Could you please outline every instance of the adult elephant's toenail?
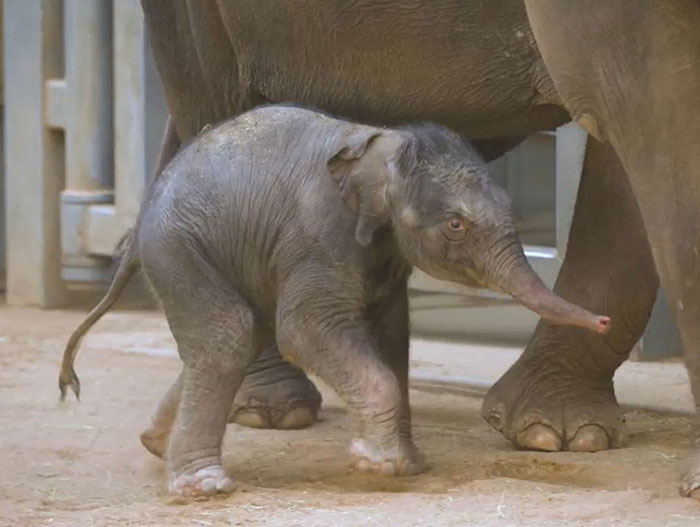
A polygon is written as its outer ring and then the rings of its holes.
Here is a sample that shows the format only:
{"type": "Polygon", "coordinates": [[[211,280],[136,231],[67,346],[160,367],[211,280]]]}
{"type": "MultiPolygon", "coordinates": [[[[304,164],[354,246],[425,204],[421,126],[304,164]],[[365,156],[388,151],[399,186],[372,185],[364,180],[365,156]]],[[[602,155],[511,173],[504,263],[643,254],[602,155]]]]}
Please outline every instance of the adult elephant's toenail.
{"type": "Polygon", "coordinates": [[[500,404],[484,413],[484,417],[488,424],[498,431],[502,431],[503,427],[502,418],[504,411],[503,405],[500,404]]]}
{"type": "Polygon", "coordinates": [[[284,430],[291,429],[299,429],[309,427],[316,421],[315,416],[310,409],[303,407],[295,408],[288,412],[276,423],[275,428],[284,430]]]}
{"type": "Polygon", "coordinates": [[[575,435],[568,443],[568,450],[575,452],[594,452],[608,449],[610,445],[608,434],[603,428],[595,424],[588,424],[579,428],[575,435]]]}
{"type": "Polygon", "coordinates": [[[548,451],[560,451],[562,447],[562,442],[560,437],[551,427],[541,424],[533,424],[524,430],[518,433],[516,440],[517,446],[524,449],[548,451]]]}
{"type": "Polygon", "coordinates": [[[240,425],[248,427],[265,429],[272,428],[272,425],[268,416],[263,412],[255,410],[243,409],[239,409],[229,421],[240,425]]]}

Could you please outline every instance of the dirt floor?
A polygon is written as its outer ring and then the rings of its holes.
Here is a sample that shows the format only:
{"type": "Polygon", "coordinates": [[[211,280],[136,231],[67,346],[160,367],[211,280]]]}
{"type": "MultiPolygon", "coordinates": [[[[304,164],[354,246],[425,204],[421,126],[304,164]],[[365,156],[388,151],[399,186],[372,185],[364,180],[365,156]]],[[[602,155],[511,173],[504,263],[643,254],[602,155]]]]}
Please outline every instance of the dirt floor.
{"type": "Polygon", "coordinates": [[[480,419],[478,397],[412,390],[416,438],[430,462],[430,469],[420,476],[397,479],[362,476],[347,470],[347,436],[343,406],[326,390],[321,423],[306,431],[258,431],[230,425],[224,442],[225,465],[241,486],[231,497],[202,501],[187,501],[170,498],[166,492],[166,476],[163,463],[146,452],[137,440],[157,401],[179,370],[178,359],[172,357],[173,343],[161,316],[155,313],[110,313],[85,341],[76,366],[82,381],[82,402],[58,403],[57,372],[64,341],[83,313],[0,308],[0,526],[108,526],[201,525],[339,526],[450,525],[501,526],[600,526],[635,525],[666,526],[700,526],[700,504],[677,496],[676,479],[688,443],[689,425],[687,418],[636,411],[628,413],[629,443],[626,449],[590,454],[518,452],[480,419]]]}

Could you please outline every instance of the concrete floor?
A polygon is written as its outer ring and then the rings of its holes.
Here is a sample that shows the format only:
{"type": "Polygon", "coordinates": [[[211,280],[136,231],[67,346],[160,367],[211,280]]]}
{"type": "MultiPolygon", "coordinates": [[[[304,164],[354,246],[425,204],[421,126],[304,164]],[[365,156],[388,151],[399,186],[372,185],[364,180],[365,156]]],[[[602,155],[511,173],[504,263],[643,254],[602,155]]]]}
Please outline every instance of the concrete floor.
{"type": "MultiPolygon", "coordinates": [[[[424,474],[407,478],[383,478],[349,472],[347,450],[349,439],[344,404],[322,385],[324,400],[320,423],[303,431],[264,431],[229,425],[223,447],[224,466],[241,486],[231,497],[202,501],[173,500],[166,493],[167,472],[164,463],[147,453],[138,442],[138,434],[147,425],[153,407],[180,370],[173,343],[162,315],[152,312],[116,312],[108,314],[85,339],[76,366],[82,382],[82,399],[59,404],[56,381],[62,348],[69,334],[85,314],[79,311],[43,311],[0,307],[0,526],[85,526],[222,525],[287,527],[424,525],[437,526],[649,526],[700,526],[700,504],[677,495],[677,479],[689,442],[690,419],[683,416],[636,410],[627,411],[628,447],[596,454],[518,452],[479,417],[480,397],[446,388],[423,390],[421,386],[436,382],[468,380],[475,386],[487,384],[517,356],[517,350],[497,350],[420,341],[414,342],[414,378],[412,397],[415,438],[430,464],[424,474]]],[[[669,386],[683,387],[671,364],[657,370],[668,374],[669,386]]]]}

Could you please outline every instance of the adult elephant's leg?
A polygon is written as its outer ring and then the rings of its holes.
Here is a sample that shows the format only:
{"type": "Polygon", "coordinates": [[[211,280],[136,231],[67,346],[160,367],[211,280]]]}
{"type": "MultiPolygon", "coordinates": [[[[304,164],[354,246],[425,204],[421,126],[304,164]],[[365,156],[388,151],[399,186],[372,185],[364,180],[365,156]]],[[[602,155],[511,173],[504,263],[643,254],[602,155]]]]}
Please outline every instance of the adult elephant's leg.
{"type": "MultiPolygon", "coordinates": [[[[601,2],[594,8],[549,0],[527,0],[528,14],[544,61],[569,112],[592,132],[607,140],[614,147],[626,169],[647,230],[654,259],[682,340],[697,411],[695,420],[700,419],[700,122],[698,115],[700,98],[700,5],[696,2],[639,2],[632,6],[627,2],[601,2]]],[[[692,452],[680,492],[700,499],[700,427],[696,425],[692,452]]]]}
{"type": "Polygon", "coordinates": [[[165,126],[161,143],[160,151],[157,159],[154,174],[154,179],[158,177],[163,170],[170,162],[173,159],[180,148],[181,142],[177,133],[172,117],[168,116],[165,126]]]}
{"type": "Polygon", "coordinates": [[[611,147],[589,138],[587,146],[582,176],[566,256],[553,291],[566,299],[593,311],[605,313],[612,317],[612,329],[606,337],[579,328],[556,326],[541,320],[525,352],[489,391],[482,406],[482,416],[518,447],[554,451],[558,450],[593,451],[620,446],[624,437],[624,422],[614,394],[612,378],[616,369],[626,358],[647,324],[658,286],[658,281],[638,207],[621,164],[611,147]]]}

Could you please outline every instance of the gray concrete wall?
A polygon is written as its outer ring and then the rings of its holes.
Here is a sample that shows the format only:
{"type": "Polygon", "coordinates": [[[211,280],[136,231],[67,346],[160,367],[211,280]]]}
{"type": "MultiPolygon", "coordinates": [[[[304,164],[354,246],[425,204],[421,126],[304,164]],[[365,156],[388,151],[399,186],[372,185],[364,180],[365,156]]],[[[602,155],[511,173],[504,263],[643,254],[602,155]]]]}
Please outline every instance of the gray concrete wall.
{"type": "Polygon", "coordinates": [[[5,208],[4,175],[5,169],[4,146],[4,106],[3,87],[4,83],[3,64],[3,48],[4,44],[2,19],[4,10],[4,0],[0,0],[0,293],[5,290],[6,257],[5,244],[5,208]]]}
{"type": "MultiPolygon", "coordinates": [[[[4,148],[0,148],[0,292],[4,292],[5,288],[6,261],[5,238],[5,211],[4,172],[5,163],[4,154],[4,148]]],[[[0,145],[4,145],[4,106],[0,105],[0,145]]]]}

